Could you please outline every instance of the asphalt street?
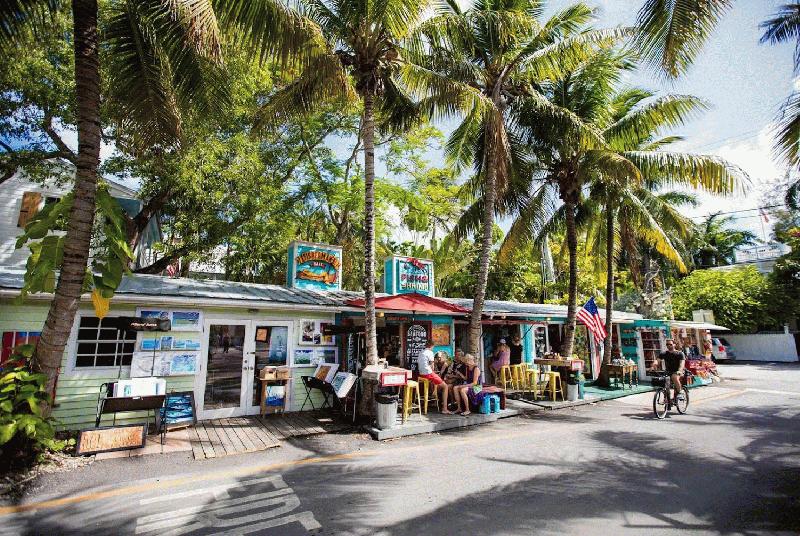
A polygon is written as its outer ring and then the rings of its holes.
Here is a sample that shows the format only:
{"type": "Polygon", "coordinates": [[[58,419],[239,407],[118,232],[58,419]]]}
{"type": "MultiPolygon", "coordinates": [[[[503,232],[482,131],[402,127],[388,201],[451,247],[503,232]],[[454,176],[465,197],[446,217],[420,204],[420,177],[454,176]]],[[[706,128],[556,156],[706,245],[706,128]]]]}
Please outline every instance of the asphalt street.
{"type": "Polygon", "coordinates": [[[71,472],[41,477],[19,503],[0,505],[0,534],[132,534],[141,535],[206,534],[432,535],[591,534],[799,534],[800,526],[800,365],[732,365],[721,367],[725,383],[691,390],[690,412],[660,421],[653,418],[649,393],[571,409],[541,412],[459,431],[378,443],[362,435],[330,435],[292,441],[266,452],[195,461],[186,453],[99,461],[71,472]]]}

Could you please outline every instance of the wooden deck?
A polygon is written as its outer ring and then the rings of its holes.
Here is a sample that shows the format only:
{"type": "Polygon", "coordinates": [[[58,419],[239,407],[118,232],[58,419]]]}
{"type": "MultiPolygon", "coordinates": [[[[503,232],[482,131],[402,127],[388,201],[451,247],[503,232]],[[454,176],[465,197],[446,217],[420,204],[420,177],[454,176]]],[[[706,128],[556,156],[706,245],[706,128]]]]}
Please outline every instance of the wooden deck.
{"type": "Polygon", "coordinates": [[[308,413],[288,413],[279,415],[272,415],[264,417],[254,416],[201,421],[189,430],[192,450],[195,459],[215,458],[235,454],[260,451],[280,446],[280,441],[289,438],[326,433],[346,428],[346,424],[337,423],[327,416],[319,416],[308,413]]]}

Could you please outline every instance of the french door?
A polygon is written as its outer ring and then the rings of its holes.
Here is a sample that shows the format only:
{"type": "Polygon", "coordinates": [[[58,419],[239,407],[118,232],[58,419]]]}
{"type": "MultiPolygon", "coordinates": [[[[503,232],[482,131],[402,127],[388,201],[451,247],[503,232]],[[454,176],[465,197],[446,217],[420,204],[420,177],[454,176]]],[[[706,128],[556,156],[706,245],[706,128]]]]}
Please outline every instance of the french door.
{"type": "Polygon", "coordinates": [[[210,319],[205,322],[204,362],[196,379],[196,403],[199,419],[215,419],[257,414],[260,408],[261,384],[258,378],[260,369],[267,365],[290,365],[290,353],[292,324],[287,322],[237,320],[220,320],[210,319]]]}

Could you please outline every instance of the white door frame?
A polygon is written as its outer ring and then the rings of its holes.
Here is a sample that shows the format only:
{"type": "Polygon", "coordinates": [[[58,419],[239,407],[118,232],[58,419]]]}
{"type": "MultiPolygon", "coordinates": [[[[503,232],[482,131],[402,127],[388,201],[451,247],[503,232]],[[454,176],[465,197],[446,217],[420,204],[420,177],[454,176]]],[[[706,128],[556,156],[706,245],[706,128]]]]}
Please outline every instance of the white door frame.
{"type": "MultiPolygon", "coordinates": [[[[253,398],[253,379],[255,364],[255,343],[256,327],[287,327],[286,351],[287,355],[287,364],[291,367],[293,363],[294,335],[292,321],[265,319],[261,320],[220,318],[207,318],[204,322],[204,336],[202,342],[200,372],[196,375],[195,388],[195,401],[199,420],[226,418],[248,415],[254,415],[260,413],[260,405],[250,405],[253,398]],[[242,373],[239,405],[234,407],[208,410],[203,408],[208,368],[207,364],[210,330],[210,325],[222,325],[245,326],[245,332],[243,346],[242,373]]],[[[291,378],[286,387],[286,408],[290,408],[292,401],[291,378]]]]}

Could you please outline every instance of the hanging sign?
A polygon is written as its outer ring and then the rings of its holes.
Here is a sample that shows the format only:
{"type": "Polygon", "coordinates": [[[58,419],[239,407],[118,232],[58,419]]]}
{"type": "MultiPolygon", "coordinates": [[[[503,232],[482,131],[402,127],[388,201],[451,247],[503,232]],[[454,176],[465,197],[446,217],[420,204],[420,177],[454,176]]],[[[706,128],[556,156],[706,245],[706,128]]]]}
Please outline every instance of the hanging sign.
{"type": "Polygon", "coordinates": [[[421,352],[425,350],[426,344],[430,337],[431,325],[431,321],[415,321],[404,325],[404,349],[406,368],[413,370],[417,370],[417,359],[421,352]]]}
{"type": "Polygon", "coordinates": [[[433,261],[410,257],[394,256],[386,259],[384,274],[384,286],[388,294],[400,294],[415,293],[433,297],[435,293],[434,266],[433,261]]]}
{"type": "Polygon", "coordinates": [[[121,330],[138,331],[171,331],[171,321],[168,319],[157,317],[116,317],[117,328],[121,330]]]}
{"type": "Polygon", "coordinates": [[[294,288],[318,290],[341,290],[341,273],[342,247],[306,242],[294,241],[289,245],[287,279],[287,286],[294,288]]]}

